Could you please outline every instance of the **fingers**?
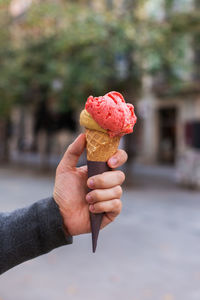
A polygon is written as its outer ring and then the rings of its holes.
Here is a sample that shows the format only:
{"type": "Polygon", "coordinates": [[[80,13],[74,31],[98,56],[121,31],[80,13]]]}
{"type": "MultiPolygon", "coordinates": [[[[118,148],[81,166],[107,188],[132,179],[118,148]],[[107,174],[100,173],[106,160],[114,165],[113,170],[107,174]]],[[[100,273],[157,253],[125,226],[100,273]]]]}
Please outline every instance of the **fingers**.
{"type": "Polygon", "coordinates": [[[98,202],[107,201],[113,199],[117,199],[121,198],[122,194],[122,189],[119,185],[109,189],[98,189],[94,190],[87,194],[86,199],[88,203],[92,204],[98,202]]]}
{"type": "Polygon", "coordinates": [[[115,219],[118,214],[120,214],[122,208],[122,204],[120,198],[122,194],[122,189],[120,185],[124,182],[125,176],[123,172],[119,171],[113,171],[111,172],[107,172],[88,178],[88,186],[93,190],[87,194],[86,199],[89,204],[89,210],[93,213],[105,213],[103,219],[101,229],[107,225],[115,219]]]}
{"type": "Polygon", "coordinates": [[[62,168],[65,167],[69,167],[71,168],[76,167],[79,157],[80,157],[84,150],[86,141],[85,138],[85,134],[80,134],[76,139],[68,148],[64,155],[63,159],[61,161],[62,168]]]}
{"type": "Polygon", "coordinates": [[[94,176],[90,177],[87,182],[88,187],[91,189],[107,189],[112,188],[115,186],[120,185],[124,182],[125,178],[125,176],[123,172],[121,171],[108,171],[110,172],[105,172],[101,174],[94,176]]]}
{"type": "Polygon", "coordinates": [[[124,150],[118,149],[116,153],[108,160],[108,163],[109,167],[114,168],[116,168],[122,165],[127,161],[128,157],[127,153],[124,150]]]}
{"type": "Polygon", "coordinates": [[[120,199],[115,199],[107,201],[99,202],[89,205],[89,210],[93,213],[103,213],[103,212],[108,214],[114,218],[119,214],[120,214],[122,207],[122,203],[120,199]]]}

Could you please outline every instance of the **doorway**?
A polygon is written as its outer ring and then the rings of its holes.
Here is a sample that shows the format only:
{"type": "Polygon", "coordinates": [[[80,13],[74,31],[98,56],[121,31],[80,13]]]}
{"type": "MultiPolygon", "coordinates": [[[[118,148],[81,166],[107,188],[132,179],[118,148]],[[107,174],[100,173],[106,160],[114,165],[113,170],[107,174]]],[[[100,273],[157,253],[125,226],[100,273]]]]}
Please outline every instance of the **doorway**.
{"type": "Polygon", "coordinates": [[[174,164],[175,160],[176,148],[176,129],[177,113],[177,109],[175,108],[163,108],[159,110],[159,137],[160,135],[159,144],[159,160],[161,163],[168,164],[174,164]]]}

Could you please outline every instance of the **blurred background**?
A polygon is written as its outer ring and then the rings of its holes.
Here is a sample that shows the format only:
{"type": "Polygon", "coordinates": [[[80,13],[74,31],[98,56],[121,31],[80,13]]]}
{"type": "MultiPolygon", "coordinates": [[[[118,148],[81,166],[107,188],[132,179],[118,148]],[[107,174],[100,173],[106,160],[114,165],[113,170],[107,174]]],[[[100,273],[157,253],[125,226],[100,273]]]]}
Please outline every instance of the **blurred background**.
{"type": "Polygon", "coordinates": [[[0,171],[1,211],[7,211],[27,205],[52,193],[55,169],[67,146],[82,130],[79,125],[79,115],[89,95],[100,96],[112,90],[120,91],[128,102],[133,103],[138,119],[133,135],[124,136],[121,145],[128,153],[130,159],[124,169],[128,177],[124,188],[124,209],[117,222],[101,233],[97,253],[92,256],[90,236],[77,237],[72,246],[64,247],[13,269],[0,277],[0,300],[55,299],[83,299],[174,300],[200,300],[200,215],[200,36],[200,2],[196,0],[57,0],[0,0],[0,171]]]}

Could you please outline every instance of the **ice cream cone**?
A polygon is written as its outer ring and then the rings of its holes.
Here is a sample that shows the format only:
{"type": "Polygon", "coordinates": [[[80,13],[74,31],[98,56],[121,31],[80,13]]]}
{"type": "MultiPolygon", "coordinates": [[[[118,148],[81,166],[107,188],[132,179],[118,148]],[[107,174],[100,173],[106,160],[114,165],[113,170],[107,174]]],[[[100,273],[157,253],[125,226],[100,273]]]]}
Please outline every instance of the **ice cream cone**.
{"type": "MultiPolygon", "coordinates": [[[[88,173],[88,177],[90,177],[110,170],[106,162],[117,150],[120,141],[120,137],[116,137],[110,138],[108,134],[106,133],[95,130],[86,129],[86,137],[87,145],[86,147],[87,151],[88,173]]],[[[91,225],[92,236],[93,252],[95,252],[97,244],[98,237],[103,217],[103,213],[97,214],[90,213],[90,217],[91,225]]]]}
{"type": "MultiPolygon", "coordinates": [[[[80,115],[80,123],[86,130],[86,136],[87,146],[86,144],[87,154],[88,177],[94,176],[100,174],[112,169],[108,168],[107,162],[111,156],[113,156],[117,150],[120,141],[120,137],[126,134],[133,132],[133,126],[135,125],[137,118],[134,113],[134,108],[132,104],[126,103],[122,95],[118,92],[112,91],[103,96],[95,97],[89,96],[86,102],[85,106],[80,115]]],[[[92,235],[93,253],[96,249],[98,236],[102,221],[103,214],[96,214],[90,213],[91,227],[92,235]]]]}
{"type": "Polygon", "coordinates": [[[98,161],[105,162],[116,152],[119,145],[120,138],[119,136],[113,137],[112,138],[106,133],[95,130],[86,129],[87,152],[87,159],[90,161],[98,161]]]}

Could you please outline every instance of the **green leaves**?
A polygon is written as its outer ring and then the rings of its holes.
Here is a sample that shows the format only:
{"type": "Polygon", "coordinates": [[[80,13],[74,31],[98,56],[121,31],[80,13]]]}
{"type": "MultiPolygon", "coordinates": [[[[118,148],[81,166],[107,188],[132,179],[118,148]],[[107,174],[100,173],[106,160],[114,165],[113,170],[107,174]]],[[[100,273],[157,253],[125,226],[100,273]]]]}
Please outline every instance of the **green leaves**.
{"type": "Polygon", "coordinates": [[[9,1],[3,1],[0,7],[0,67],[1,71],[0,76],[0,115],[8,114],[11,107],[16,103],[31,105],[40,101],[47,101],[52,98],[57,104],[58,109],[65,111],[82,106],[89,94],[98,95],[113,89],[125,89],[130,86],[139,87],[143,72],[148,72],[156,76],[163,72],[167,73],[167,80],[171,85],[180,87],[180,83],[187,78],[187,72],[191,72],[191,62],[187,55],[188,49],[192,43],[193,36],[195,39],[195,44],[199,43],[199,20],[200,16],[198,11],[178,13],[178,12],[171,13],[173,4],[171,0],[166,1],[166,7],[170,12],[165,20],[159,21],[151,17],[144,17],[143,10],[145,0],[135,2],[134,9],[131,4],[129,13],[119,15],[107,12],[103,13],[92,11],[85,5],[75,4],[70,1],[60,1],[56,2],[47,0],[33,3],[29,9],[17,20],[13,21],[8,10],[9,1]]]}
{"type": "MultiPolygon", "coordinates": [[[[125,55],[134,49],[134,40],[126,33],[127,23],[123,20],[118,21],[116,17],[111,17],[104,14],[92,13],[83,6],[66,3],[61,3],[57,5],[47,0],[46,2],[38,4],[34,4],[27,12],[24,19],[17,24],[20,33],[17,38],[12,44],[13,55],[11,59],[7,57],[7,64],[6,77],[12,88],[12,92],[7,92],[8,84],[4,86],[4,97],[13,98],[18,103],[32,103],[41,100],[46,101],[50,98],[54,98],[57,103],[59,108],[66,111],[72,108],[76,108],[84,103],[88,95],[92,94],[98,95],[109,90],[119,81],[116,68],[116,58],[117,54],[121,53],[125,55]],[[54,84],[56,80],[61,83],[59,89],[54,89],[54,84]]],[[[16,29],[12,27],[12,33],[16,29]]]]}

